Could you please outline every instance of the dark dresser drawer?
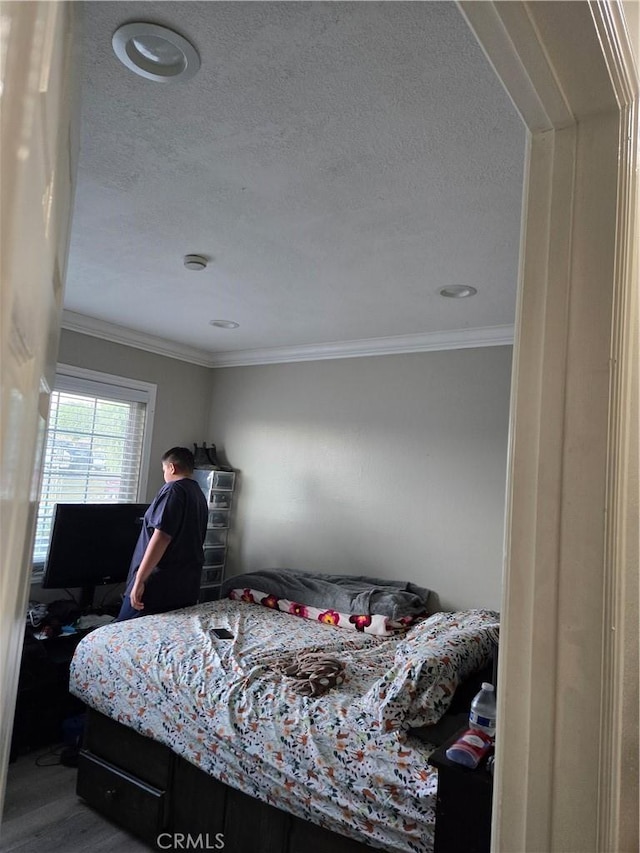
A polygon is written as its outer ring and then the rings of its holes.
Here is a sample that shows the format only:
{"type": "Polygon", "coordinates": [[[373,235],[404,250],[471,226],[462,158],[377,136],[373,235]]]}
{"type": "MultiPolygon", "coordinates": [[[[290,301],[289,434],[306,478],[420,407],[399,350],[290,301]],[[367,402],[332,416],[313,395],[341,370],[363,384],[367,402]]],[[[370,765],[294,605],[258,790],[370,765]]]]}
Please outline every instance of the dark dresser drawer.
{"type": "Polygon", "coordinates": [[[78,769],[77,794],[107,817],[155,847],[158,834],[165,830],[168,820],[168,796],[166,792],[147,784],[82,750],[78,760],[78,769]]]}
{"type": "Polygon", "coordinates": [[[163,790],[170,790],[174,755],[168,747],[119,724],[102,714],[91,709],[88,714],[83,746],[94,756],[98,757],[156,788],[163,790]]]}

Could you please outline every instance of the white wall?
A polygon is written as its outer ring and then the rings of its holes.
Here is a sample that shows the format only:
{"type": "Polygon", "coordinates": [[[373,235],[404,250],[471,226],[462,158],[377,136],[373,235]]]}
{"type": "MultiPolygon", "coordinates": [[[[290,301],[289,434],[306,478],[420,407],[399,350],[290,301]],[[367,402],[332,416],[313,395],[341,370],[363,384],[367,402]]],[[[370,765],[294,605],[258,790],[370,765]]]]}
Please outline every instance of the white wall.
{"type": "Polygon", "coordinates": [[[443,609],[473,606],[500,607],[511,347],[491,348],[213,370],[213,392],[209,433],[230,465],[240,471],[234,532],[229,557],[230,573],[277,566],[405,579],[424,584],[437,592],[443,609]]]}

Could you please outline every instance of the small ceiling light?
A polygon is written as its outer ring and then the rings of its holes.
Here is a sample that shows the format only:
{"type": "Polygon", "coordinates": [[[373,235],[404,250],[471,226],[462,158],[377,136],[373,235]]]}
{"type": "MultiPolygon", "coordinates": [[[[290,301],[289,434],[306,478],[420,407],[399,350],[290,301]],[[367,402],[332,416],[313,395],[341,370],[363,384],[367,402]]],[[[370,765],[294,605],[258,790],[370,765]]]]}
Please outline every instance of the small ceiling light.
{"type": "Polygon", "coordinates": [[[194,254],[184,255],[183,263],[186,269],[195,271],[199,271],[203,270],[207,267],[208,261],[204,256],[194,254]]]}
{"type": "Polygon", "coordinates": [[[234,329],[239,328],[239,323],[234,321],[226,320],[211,320],[209,324],[217,328],[228,329],[234,329]]]}
{"type": "Polygon", "coordinates": [[[200,58],[194,47],[184,38],[172,30],[155,24],[139,22],[122,25],[112,36],[112,44],[115,54],[125,66],[137,74],[153,81],[164,82],[189,79],[196,74],[200,66],[200,58]]]}
{"type": "Polygon", "coordinates": [[[458,285],[456,286],[443,287],[438,291],[441,296],[449,298],[466,298],[474,295],[478,292],[475,287],[458,285]]]}

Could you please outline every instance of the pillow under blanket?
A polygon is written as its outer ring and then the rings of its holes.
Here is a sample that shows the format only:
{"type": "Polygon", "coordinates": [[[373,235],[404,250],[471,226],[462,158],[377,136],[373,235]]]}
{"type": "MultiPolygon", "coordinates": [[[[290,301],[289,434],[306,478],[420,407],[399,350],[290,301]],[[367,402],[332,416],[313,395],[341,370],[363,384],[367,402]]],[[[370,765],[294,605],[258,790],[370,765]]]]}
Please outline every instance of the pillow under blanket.
{"type": "Polygon", "coordinates": [[[221,597],[226,597],[231,590],[242,586],[267,593],[312,607],[334,609],[342,613],[353,614],[380,614],[396,621],[408,616],[414,616],[426,613],[430,591],[409,582],[360,576],[308,572],[286,569],[267,569],[233,576],[224,581],[221,588],[221,597]]]}
{"type": "Polygon", "coordinates": [[[345,629],[351,629],[364,633],[381,636],[389,636],[408,630],[420,617],[407,616],[394,621],[381,614],[347,614],[341,613],[331,607],[324,609],[278,597],[272,594],[249,588],[231,589],[228,593],[229,599],[249,603],[254,603],[298,617],[345,629]]]}

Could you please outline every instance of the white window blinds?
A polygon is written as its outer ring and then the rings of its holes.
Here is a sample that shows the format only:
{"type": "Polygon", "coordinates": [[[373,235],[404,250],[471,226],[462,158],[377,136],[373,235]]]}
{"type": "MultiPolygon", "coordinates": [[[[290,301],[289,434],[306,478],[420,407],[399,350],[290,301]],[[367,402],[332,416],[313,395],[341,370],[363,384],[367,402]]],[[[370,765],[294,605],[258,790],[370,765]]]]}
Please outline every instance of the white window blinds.
{"type": "Polygon", "coordinates": [[[103,377],[113,381],[99,381],[81,376],[58,373],[50,402],[50,411],[46,437],[40,497],[36,526],[33,561],[37,568],[46,558],[55,503],[117,503],[138,501],[146,484],[145,437],[149,435],[149,421],[152,416],[156,388],[145,383],[116,384],[118,377],[103,377]]]}

